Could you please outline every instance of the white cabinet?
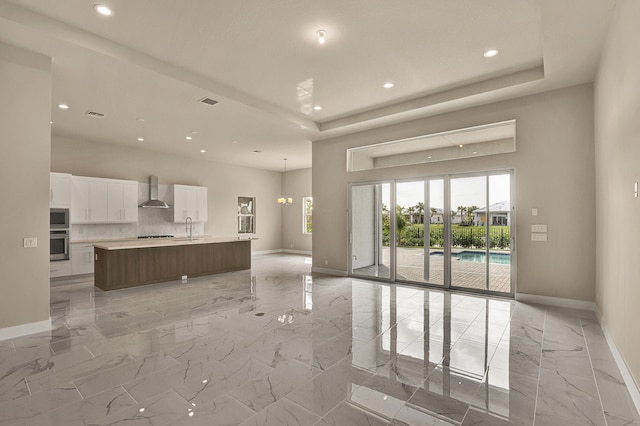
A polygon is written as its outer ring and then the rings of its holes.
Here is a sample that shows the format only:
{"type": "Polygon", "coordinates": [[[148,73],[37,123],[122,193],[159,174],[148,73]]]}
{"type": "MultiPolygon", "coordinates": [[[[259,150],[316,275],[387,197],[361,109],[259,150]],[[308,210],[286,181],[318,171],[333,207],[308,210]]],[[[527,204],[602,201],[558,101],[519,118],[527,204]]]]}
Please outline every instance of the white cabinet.
{"type": "Polygon", "coordinates": [[[137,182],[108,182],[108,223],[119,222],[125,223],[130,222],[137,222],[138,218],[138,205],[137,201],[138,195],[138,189],[137,182]]]}
{"type": "Polygon", "coordinates": [[[54,261],[50,262],[50,278],[60,277],[67,276],[71,275],[71,260],[64,260],[62,261],[54,261]]]}
{"type": "Polygon", "coordinates": [[[208,219],[207,194],[207,187],[180,185],[173,185],[174,219],[175,223],[184,222],[188,216],[195,222],[206,222],[208,219]]]}
{"type": "Polygon", "coordinates": [[[55,208],[71,208],[72,192],[72,178],[71,174],[57,173],[52,172],[50,175],[50,207],[55,208]]]}
{"type": "Polygon", "coordinates": [[[207,187],[200,187],[196,193],[196,217],[194,220],[198,222],[205,222],[208,220],[207,187]]]}
{"type": "Polygon", "coordinates": [[[71,213],[71,224],[94,223],[106,223],[108,220],[108,206],[107,202],[108,198],[108,183],[102,180],[91,178],[73,176],[72,180],[73,184],[73,193],[71,213]]]}
{"type": "Polygon", "coordinates": [[[137,222],[138,218],[138,185],[137,181],[130,181],[76,176],[72,176],[72,185],[71,224],[122,223],[137,222]]]}
{"type": "Polygon", "coordinates": [[[88,274],[94,273],[94,268],[93,243],[72,243],[70,256],[71,260],[71,275],[88,274]]]}

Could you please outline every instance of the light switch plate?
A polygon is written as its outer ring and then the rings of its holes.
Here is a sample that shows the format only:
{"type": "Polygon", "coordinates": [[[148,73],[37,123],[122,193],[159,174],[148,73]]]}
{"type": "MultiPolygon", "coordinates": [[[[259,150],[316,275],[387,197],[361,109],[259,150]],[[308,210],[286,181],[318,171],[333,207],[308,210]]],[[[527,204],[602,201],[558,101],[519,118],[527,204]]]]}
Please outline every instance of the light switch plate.
{"type": "Polygon", "coordinates": [[[547,241],[547,234],[543,233],[532,233],[531,236],[531,240],[534,241],[543,241],[541,242],[547,241]]]}
{"type": "Polygon", "coordinates": [[[534,224],[536,225],[531,225],[531,232],[547,232],[547,225],[543,224],[534,224]]]}
{"type": "Polygon", "coordinates": [[[29,238],[24,238],[23,241],[23,247],[26,248],[36,248],[37,246],[37,237],[33,237],[29,238]]]}

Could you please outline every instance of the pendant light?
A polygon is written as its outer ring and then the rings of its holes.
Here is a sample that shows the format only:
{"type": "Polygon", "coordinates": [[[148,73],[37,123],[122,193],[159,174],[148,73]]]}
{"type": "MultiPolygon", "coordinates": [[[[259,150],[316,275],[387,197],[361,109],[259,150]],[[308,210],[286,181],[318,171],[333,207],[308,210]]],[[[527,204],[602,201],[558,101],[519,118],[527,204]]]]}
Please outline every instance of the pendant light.
{"type": "Polygon", "coordinates": [[[284,176],[285,184],[283,185],[285,188],[285,192],[284,190],[285,195],[278,198],[277,200],[278,204],[283,205],[291,205],[293,201],[291,197],[286,197],[286,164],[287,158],[284,158],[284,176]]]}

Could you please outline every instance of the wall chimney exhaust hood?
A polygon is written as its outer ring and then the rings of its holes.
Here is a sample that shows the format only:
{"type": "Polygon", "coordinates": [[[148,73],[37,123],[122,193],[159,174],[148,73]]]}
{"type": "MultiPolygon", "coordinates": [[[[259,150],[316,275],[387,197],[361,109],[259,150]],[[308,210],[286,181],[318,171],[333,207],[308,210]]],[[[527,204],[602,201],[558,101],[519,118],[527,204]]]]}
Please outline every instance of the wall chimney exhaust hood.
{"type": "Polygon", "coordinates": [[[149,200],[139,205],[139,207],[146,208],[157,208],[166,209],[171,207],[166,203],[158,199],[158,176],[149,176],[149,200]]]}

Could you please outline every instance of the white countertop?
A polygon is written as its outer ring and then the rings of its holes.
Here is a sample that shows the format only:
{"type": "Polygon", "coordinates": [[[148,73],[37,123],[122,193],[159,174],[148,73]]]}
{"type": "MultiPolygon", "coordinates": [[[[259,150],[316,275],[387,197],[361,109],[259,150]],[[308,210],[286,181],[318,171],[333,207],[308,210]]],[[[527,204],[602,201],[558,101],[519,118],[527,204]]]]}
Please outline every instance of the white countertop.
{"type": "Polygon", "coordinates": [[[154,239],[123,240],[104,242],[94,242],[94,247],[109,250],[134,249],[139,248],[162,247],[201,244],[208,244],[232,242],[249,241],[258,238],[236,237],[194,237],[191,242],[188,237],[180,237],[178,238],[154,239]]]}

